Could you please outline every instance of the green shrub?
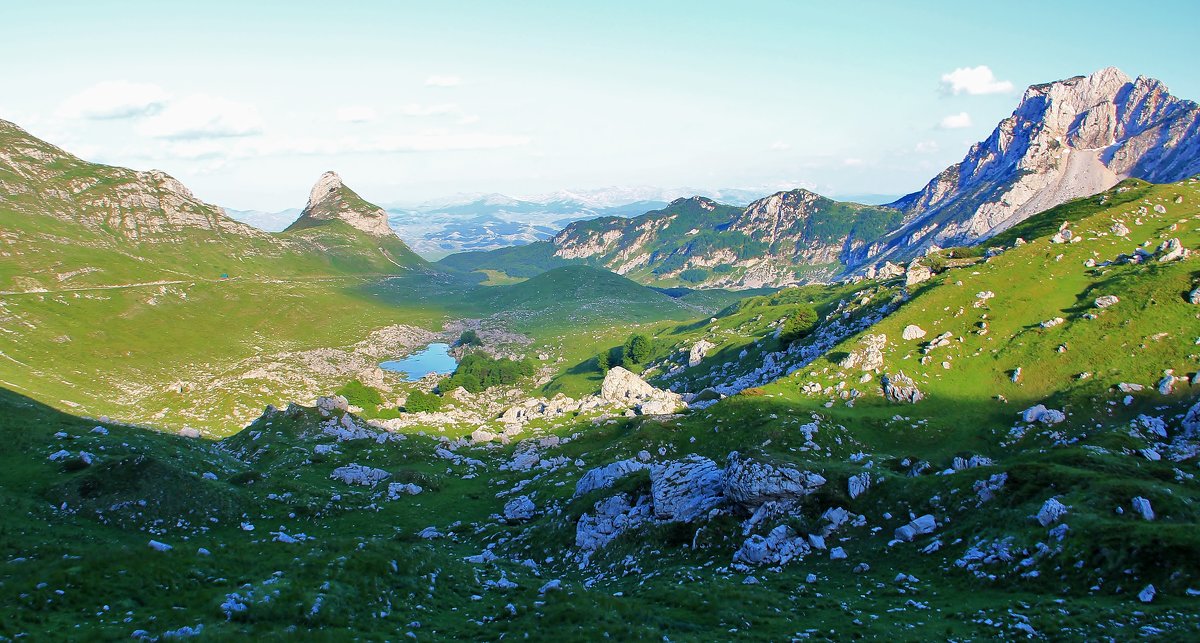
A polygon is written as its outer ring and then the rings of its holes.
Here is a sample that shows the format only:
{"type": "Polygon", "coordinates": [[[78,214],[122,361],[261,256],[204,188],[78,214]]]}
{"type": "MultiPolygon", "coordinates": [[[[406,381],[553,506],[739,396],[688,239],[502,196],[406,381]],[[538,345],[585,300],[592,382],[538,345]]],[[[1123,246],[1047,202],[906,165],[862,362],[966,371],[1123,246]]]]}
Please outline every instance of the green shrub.
{"type": "Polygon", "coordinates": [[[805,304],[797,306],[794,311],[784,322],[780,337],[781,343],[786,346],[807,336],[811,333],[817,322],[817,313],[813,307],[805,304]]]}
{"type": "Polygon", "coordinates": [[[607,374],[611,367],[611,362],[610,351],[605,350],[598,354],[595,359],[596,361],[598,370],[603,374],[607,374]]]}
{"type": "Polygon", "coordinates": [[[710,274],[708,270],[701,268],[690,268],[681,272],[679,278],[684,281],[691,283],[700,283],[706,280],[710,274]]]}
{"type": "Polygon", "coordinates": [[[513,384],[521,378],[533,375],[535,369],[533,363],[527,359],[517,361],[505,358],[494,359],[482,354],[472,353],[463,357],[454,373],[440,382],[437,388],[443,393],[461,387],[472,393],[477,393],[495,386],[513,384]]]}
{"type": "Polygon", "coordinates": [[[482,346],[483,342],[475,330],[471,329],[468,329],[463,331],[456,343],[456,345],[463,346],[482,346]]]}
{"type": "Polygon", "coordinates": [[[635,334],[628,339],[623,347],[623,361],[627,360],[631,364],[643,364],[650,359],[653,351],[653,344],[648,336],[640,334],[635,334]]]}
{"type": "Polygon", "coordinates": [[[345,397],[349,404],[363,408],[373,408],[378,406],[383,403],[382,394],[376,389],[366,385],[358,380],[352,380],[342,387],[335,391],[336,394],[345,397]]]}
{"type": "Polygon", "coordinates": [[[410,413],[427,412],[436,412],[442,408],[444,400],[439,396],[433,393],[428,393],[421,391],[413,391],[408,396],[404,406],[405,410],[410,413]]]}

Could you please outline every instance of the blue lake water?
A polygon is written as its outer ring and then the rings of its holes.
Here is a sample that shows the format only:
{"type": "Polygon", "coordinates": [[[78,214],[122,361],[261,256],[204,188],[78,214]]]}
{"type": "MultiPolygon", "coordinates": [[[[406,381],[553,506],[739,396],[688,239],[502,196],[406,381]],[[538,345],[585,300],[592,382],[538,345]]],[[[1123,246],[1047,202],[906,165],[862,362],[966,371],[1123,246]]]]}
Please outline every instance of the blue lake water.
{"type": "Polygon", "coordinates": [[[423,349],[415,352],[402,359],[385,361],[380,364],[381,369],[405,374],[407,381],[414,382],[420,380],[429,373],[448,374],[453,372],[457,366],[456,359],[449,353],[450,347],[447,343],[431,343],[423,349]]]}

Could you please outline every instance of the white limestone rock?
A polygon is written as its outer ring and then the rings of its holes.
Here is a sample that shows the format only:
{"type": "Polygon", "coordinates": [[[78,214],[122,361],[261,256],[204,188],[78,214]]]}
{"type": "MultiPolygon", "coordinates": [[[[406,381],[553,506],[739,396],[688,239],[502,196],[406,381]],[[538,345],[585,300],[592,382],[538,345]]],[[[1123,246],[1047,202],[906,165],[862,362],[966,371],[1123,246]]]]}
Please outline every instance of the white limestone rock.
{"type": "Polygon", "coordinates": [[[702,338],[692,346],[689,352],[688,363],[688,367],[694,367],[699,365],[710,350],[716,345],[702,338]]]}
{"type": "Polygon", "coordinates": [[[525,495],[521,495],[508,501],[504,506],[503,513],[505,520],[511,522],[519,522],[531,520],[536,512],[536,507],[532,499],[525,495]]]}
{"type": "Polygon", "coordinates": [[[338,480],[348,484],[373,487],[377,484],[390,478],[391,474],[384,470],[363,465],[352,463],[352,464],[337,468],[330,474],[330,478],[338,480]]]}
{"type": "Polygon", "coordinates": [[[577,497],[595,490],[611,487],[617,480],[637,471],[648,469],[649,465],[644,462],[633,459],[627,459],[614,462],[607,465],[589,470],[577,481],[574,495],[577,497]]]}
{"type": "Polygon", "coordinates": [[[623,533],[653,520],[653,507],[645,496],[638,498],[635,503],[625,494],[618,494],[599,501],[594,505],[593,513],[584,513],[577,522],[575,543],[578,548],[588,552],[599,550],[623,533]]]}
{"type": "Polygon", "coordinates": [[[1068,513],[1068,507],[1060,502],[1057,498],[1049,498],[1043,505],[1036,516],[1037,521],[1044,527],[1048,526],[1058,521],[1068,513]]]}
{"type": "Polygon", "coordinates": [[[655,517],[664,521],[687,522],[694,521],[722,503],[724,490],[722,470],[712,460],[693,454],[681,460],[652,465],[650,469],[651,487],[655,517]]]}
{"type": "Polygon", "coordinates": [[[937,523],[935,517],[929,514],[925,514],[913,520],[907,524],[896,529],[894,533],[894,538],[901,541],[910,542],[918,536],[933,533],[937,527],[937,523]]]}
{"type": "Polygon", "coordinates": [[[919,326],[911,324],[905,327],[902,332],[902,338],[907,341],[924,338],[927,334],[927,332],[919,326]]]}
{"type": "Polygon", "coordinates": [[[724,496],[731,502],[752,510],[771,501],[791,503],[809,495],[826,482],[825,478],[816,473],[803,471],[790,467],[777,466],[744,458],[735,450],[729,454],[721,480],[724,496]]]}

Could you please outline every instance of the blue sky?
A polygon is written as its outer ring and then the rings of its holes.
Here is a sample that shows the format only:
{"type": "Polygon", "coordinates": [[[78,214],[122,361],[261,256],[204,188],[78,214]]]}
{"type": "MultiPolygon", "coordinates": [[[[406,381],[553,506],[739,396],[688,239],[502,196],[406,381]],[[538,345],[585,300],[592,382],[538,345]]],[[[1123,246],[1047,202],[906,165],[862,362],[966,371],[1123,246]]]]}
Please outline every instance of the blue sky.
{"type": "Polygon", "coordinates": [[[1163,80],[1177,96],[1200,100],[1200,77],[1193,50],[1200,9],[1198,2],[1157,2],[1150,9],[1125,2],[566,2],[207,2],[5,2],[1,116],[90,160],[172,173],[207,200],[234,208],[271,210],[301,206],[314,179],[333,168],[366,198],[381,203],[413,201],[460,192],[540,193],[569,188],[645,185],[707,188],[803,185],[828,194],[909,192],[918,188],[1011,113],[1026,85],[1087,73],[1109,65],[1163,80]]]}

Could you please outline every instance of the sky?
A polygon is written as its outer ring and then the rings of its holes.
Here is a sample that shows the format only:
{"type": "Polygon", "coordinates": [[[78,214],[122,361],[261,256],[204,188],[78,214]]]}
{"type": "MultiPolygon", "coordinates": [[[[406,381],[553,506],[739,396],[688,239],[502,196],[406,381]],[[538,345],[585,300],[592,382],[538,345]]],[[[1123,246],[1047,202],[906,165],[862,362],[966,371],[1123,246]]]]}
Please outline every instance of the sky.
{"type": "Polygon", "coordinates": [[[1128,1],[878,2],[639,1],[571,2],[257,2],[210,0],[186,2],[4,0],[0,116],[90,161],[170,172],[206,201],[237,209],[278,210],[302,206],[320,172],[333,169],[365,198],[378,204],[411,203],[457,193],[543,194],[558,190],[624,186],[719,188],[808,188],[830,195],[913,192],[989,134],[1016,106],[1025,87],[1110,67],[1163,80],[1179,97],[1200,100],[1200,72],[1195,65],[1195,25],[1200,23],[1200,1],[1158,2],[1133,9],[1128,1]]]}

